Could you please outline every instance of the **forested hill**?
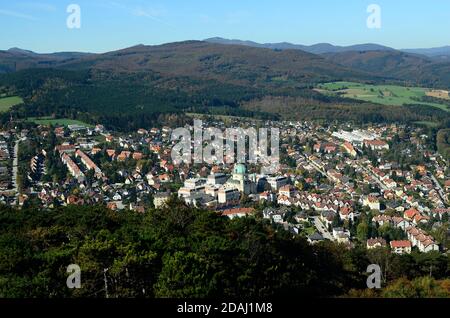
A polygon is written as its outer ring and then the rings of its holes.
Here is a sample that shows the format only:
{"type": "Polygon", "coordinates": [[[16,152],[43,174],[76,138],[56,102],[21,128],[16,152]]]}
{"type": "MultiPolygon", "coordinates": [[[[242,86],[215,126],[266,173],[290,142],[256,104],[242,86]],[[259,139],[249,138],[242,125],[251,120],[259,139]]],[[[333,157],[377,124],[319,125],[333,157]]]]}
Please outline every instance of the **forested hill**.
{"type": "Polygon", "coordinates": [[[0,50],[0,73],[9,73],[32,68],[42,68],[55,67],[60,64],[75,60],[91,55],[90,53],[70,52],[63,52],[47,54],[40,54],[27,50],[16,48],[12,48],[5,51],[0,50]]]}
{"type": "Polygon", "coordinates": [[[450,88],[450,63],[447,61],[442,62],[417,54],[411,54],[398,51],[350,51],[352,52],[331,53],[323,54],[324,57],[331,62],[357,70],[364,72],[369,72],[379,77],[392,78],[400,80],[409,85],[417,85],[427,87],[450,88]]]}
{"type": "MultiPolygon", "coordinates": [[[[152,125],[161,112],[220,112],[224,114],[276,119],[278,115],[246,110],[241,107],[242,103],[270,96],[285,96],[306,97],[312,104],[318,99],[330,99],[313,91],[314,84],[324,81],[346,79],[350,80],[369,79],[369,75],[340,66],[336,66],[321,57],[301,51],[278,51],[238,46],[230,46],[193,41],[156,46],[139,46],[99,55],[90,55],[38,64],[33,68],[0,75],[0,86],[9,87],[23,97],[26,103],[14,113],[15,117],[34,116],[55,116],[95,120],[115,129],[130,130],[152,125]]],[[[21,52],[18,55],[22,60],[26,54],[21,52]]],[[[15,52],[6,52],[10,55],[15,52]]],[[[33,55],[32,59],[39,58],[33,55]]]]}
{"type": "Polygon", "coordinates": [[[48,67],[81,70],[79,69],[92,69],[107,70],[114,73],[120,74],[132,72],[155,72],[164,77],[180,77],[198,78],[203,80],[212,79],[222,82],[247,85],[252,84],[264,85],[271,82],[271,80],[280,76],[284,76],[303,84],[317,81],[340,79],[370,79],[370,74],[349,69],[332,63],[319,56],[298,50],[287,50],[281,51],[262,48],[245,47],[236,45],[225,45],[196,41],[186,41],[154,46],[141,45],[103,54],[81,55],[63,58],[58,54],[52,55],[26,54],[22,52],[10,51],[0,51],[0,64],[5,69],[10,64],[16,61],[19,66],[14,70],[21,70],[33,67],[48,67]],[[28,65],[22,62],[28,58],[28,65]]]}
{"type": "MultiPolygon", "coordinates": [[[[405,107],[401,109],[333,96],[326,96],[314,90],[318,83],[340,80],[375,83],[398,82],[392,69],[380,74],[376,71],[379,61],[365,68],[358,63],[345,66],[345,61],[326,58],[299,50],[276,50],[238,45],[227,45],[197,41],[188,41],[155,46],[142,45],[103,54],[60,53],[43,55],[21,50],[0,51],[0,84],[0,88],[21,96],[26,103],[12,109],[14,118],[49,116],[87,120],[94,124],[100,122],[114,129],[131,130],[154,124],[161,113],[195,112],[244,116],[265,119],[281,119],[288,113],[298,120],[320,118],[362,122],[399,121],[407,122],[418,121],[435,121],[449,116],[445,112],[421,107],[405,107]],[[262,110],[265,101],[274,98],[289,98],[289,108],[274,110],[262,110]]],[[[443,84],[448,78],[443,75],[440,80],[432,83],[443,84]]],[[[1,122],[7,122],[11,116],[0,116],[1,122]]],[[[404,72],[412,71],[410,66],[405,66],[404,72]]]]}
{"type": "Polygon", "coordinates": [[[173,200],[166,209],[150,210],[143,214],[131,212],[113,212],[102,207],[72,206],[43,211],[29,206],[19,211],[4,206],[0,206],[0,297],[17,298],[106,297],[105,278],[107,283],[108,296],[112,298],[137,297],[248,299],[297,299],[301,297],[371,296],[392,297],[448,297],[450,282],[442,279],[449,276],[449,257],[436,253],[398,256],[383,249],[367,251],[364,246],[349,250],[330,242],[312,246],[302,237],[295,237],[281,228],[277,228],[258,216],[232,220],[212,212],[190,208],[173,200]],[[367,266],[372,263],[390,265],[384,270],[386,280],[382,290],[372,291],[366,288],[367,266]],[[81,289],[67,289],[66,282],[68,275],[66,269],[70,264],[77,264],[81,270],[81,289]],[[429,264],[434,267],[430,278],[429,264]]]}

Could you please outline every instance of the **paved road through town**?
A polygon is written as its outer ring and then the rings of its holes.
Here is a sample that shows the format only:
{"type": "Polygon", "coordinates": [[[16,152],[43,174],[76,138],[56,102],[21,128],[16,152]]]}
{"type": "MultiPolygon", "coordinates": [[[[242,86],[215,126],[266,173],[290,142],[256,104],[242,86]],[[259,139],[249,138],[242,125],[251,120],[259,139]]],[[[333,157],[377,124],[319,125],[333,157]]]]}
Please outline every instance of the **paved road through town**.
{"type": "Polygon", "coordinates": [[[23,138],[21,139],[17,139],[15,142],[13,154],[12,174],[12,183],[13,189],[11,190],[15,193],[16,197],[19,195],[19,191],[17,182],[18,172],[18,159],[19,143],[24,140],[26,140],[23,138]]]}
{"type": "Polygon", "coordinates": [[[432,173],[428,173],[429,177],[430,176],[438,190],[438,192],[441,198],[444,202],[448,203],[448,198],[446,197],[444,189],[442,187],[439,182],[432,173]]]}
{"type": "Polygon", "coordinates": [[[389,189],[385,184],[383,184],[375,174],[367,168],[362,165],[363,164],[358,163],[358,166],[368,173],[372,180],[376,181],[377,184],[385,191],[389,189]]]}
{"type": "Polygon", "coordinates": [[[333,237],[326,227],[316,215],[314,218],[314,225],[316,228],[324,238],[333,241],[334,239],[333,237]]]}

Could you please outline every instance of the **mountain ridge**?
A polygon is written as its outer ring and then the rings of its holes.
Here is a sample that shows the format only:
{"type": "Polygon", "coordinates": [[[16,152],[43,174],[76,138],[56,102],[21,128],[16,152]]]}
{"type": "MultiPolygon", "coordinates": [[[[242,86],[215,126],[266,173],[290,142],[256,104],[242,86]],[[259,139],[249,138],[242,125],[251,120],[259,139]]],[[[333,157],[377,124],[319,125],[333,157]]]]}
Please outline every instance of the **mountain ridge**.
{"type": "Polygon", "coordinates": [[[318,54],[292,47],[290,43],[268,44],[259,44],[250,41],[230,40],[223,44],[223,38],[214,38],[207,41],[192,40],[168,43],[160,45],[138,45],[100,54],[73,52],[65,52],[41,54],[26,50],[15,48],[0,52],[0,73],[8,73],[33,68],[56,68],[72,70],[85,69],[108,71],[115,73],[147,72],[165,77],[186,77],[204,80],[213,80],[247,86],[266,86],[282,85],[294,86],[298,83],[309,85],[320,82],[338,80],[375,81],[382,80],[407,82],[411,85],[415,85],[448,89],[450,85],[450,61],[438,60],[422,55],[404,52],[385,47],[379,50],[360,50],[364,48],[381,48],[373,43],[341,48],[325,43],[317,44],[309,47],[309,51],[335,50],[333,52],[318,54]]]}
{"type": "Polygon", "coordinates": [[[294,49],[306,51],[306,52],[316,54],[344,52],[346,51],[371,50],[395,50],[395,49],[385,46],[373,43],[359,44],[354,45],[350,46],[338,46],[328,43],[319,43],[311,45],[294,44],[289,42],[271,43],[265,43],[263,44],[251,41],[244,41],[235,39],[231,40],[226,39],[218,37],[206,39],[205,38],[205,42],[215,43],[229,45],[241,45],[259,47],[264,48],[284,50],[289,49],[294,49]]]}
{"type": "Polygon", "coordinates": [[[338,53],[353,51],[398,51],[411,54],[423,55],[432,58],[450,58],[450,45],[446,46],[427,48],[398,49],[374,43],[366,43],[344,46],[334,45],[330,43],[318,43],[310,45],[294,44],[289,42],[269,43],[261,43],[250,41],[235,39],[227,39],[219,37],[214,37],[203,40],[203,41],[214,43],[241,45],[260,47],[275,49],[298,49],[315,54],[338,53]]]}
{"type": "MultiPolygon", "coordinates": [[[[186,75],[196,77],[220,78],[227,77],[233,81],[250,83],[257,79],[261,82],[266,78],[286,76],[300,80],[312,79],[313,83],[315,77],[321,77],[323,81],[328,78],[364,78],[369,79],[370,75],[357,71],[353,71],[343,66],[337,66],[320,56],[299,50],[287,50],[278,52],[270,49],[218,44],[201,41],[182,41],[153,46],[140,45],[100,54],[91,54],[64,59],[54,55],[30,55],[30,61],[25,58],[29,55],[17,54],[18,62],[28,62],[23,65],[15,63],[15,70],[30,68],[30,63],[38,68],[43,67],[53,67],[66,69],[89,68],[122,72],[152,71],[164,74],[170,74],[180,76],[186,75]]],[[[2,59],[10,62],[14,61],[14,53],[6,51],[0,51],[0,66],[6,63],[2,59]]]]}
{"type": "MultiPolygon", "coordinates": [[[[334,53],[340,53],[350,51],[400,51],[406,53],[423,55],[429,57],[450,57],[450,45],[427,48],[411,48],[397,49],[387,46],[375,43],[365,43],[349,45],[348,46],[336,45],[325,42],[321,42],[310,45],[296,44],[289,42],[259,43],[251,40],[229,39],[218,37],[210,37],[199,42],[205,42],[229,45],[242,45],[254,47],[285,50],[288,49],[296,49],[305,51],[309,53],[317,54],[334,53]]],[[[105,53],[95,53],[76,51],[59,51],[47,53],[37,53],[31,50],[24,49],[17,47],[13,47],[6,50],[0,50],[0,52],[4,52],[19,53],[31,55],[44,56],[55,55],[55,56],[67,54],[76,55],[99,55],[105,53]]],[[[131,47],[148,46],[143,44],[137,44],[131,47]]],[[[169,44],[171,42],[158,45],[150,45],[153,46],[157,46],[169,44]]],[[[189,42],[187,41],[173,42],[176,43],[189,42]]]]}

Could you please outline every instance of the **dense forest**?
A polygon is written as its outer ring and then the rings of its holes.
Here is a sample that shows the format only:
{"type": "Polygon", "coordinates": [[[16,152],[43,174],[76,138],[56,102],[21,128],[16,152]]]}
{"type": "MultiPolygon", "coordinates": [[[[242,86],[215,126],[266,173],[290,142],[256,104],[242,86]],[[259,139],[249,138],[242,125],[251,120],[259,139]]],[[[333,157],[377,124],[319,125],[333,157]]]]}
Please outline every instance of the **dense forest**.
{"type": "MultiPolygon", "coordinates": [[[[397,106],[383,106],[337,97],[321,95],[313,90],[313,86],[303,85],[293,87],[276,84],[272,87],[258,86],[246,86],[209,80],[195,79],[184,77],[165,78],[156,73],[148,72],[127,73],[118,75],[109,71],[89,70],[73,71],[49,69],[31,69],[10,74],[0,75],[0,86],[14,92],[23,97],[25,103],[15,107],[10,112],[13,118],[19,119],[29,117],[52,116],[56,118],[67,118],[81,120],[91,124],[102,123],[112,129],[128,131],[160,124],[162,114],[202,113],[216,115],[229,115],[262,119],[294,119],[301,120],[330,119],[360,123],[375,122],[403,122],[426,121],[441,122],[449,118],[450,114],[444,111],[419,105],[397,106]]],[[[10,114],[3,114],[0,119],[3,124],[10,120],[10,114]]]]}
{"type": "Polygon", "coordinates": [[[399,80],[408,85],[436,88],[448,89],[450,85],[450,64],[445,60],[435,60],[425,56],[417,54],[411,54],[394,50],[366,50],[360,51],[357,50],[353,51],[322,54],[328,61],[364,72],[367,72],[375,76],[399,80]]]}
{"type": "MultiPolygon", "coordinates": [[[[33,69],[15,73],[0,75],[0,87],[4,87],[23,97],[25,102],[21,105],[13,108],[10,112],[14,118],[49,116],[82,120],[92,124],[101,123],[113,129],[128,131],[161,123],[160,119],[161,114],[171,114],[183,112],[219,113],[260,118],[276,118],[276,116],[259,112],[246,111],[238,107],[240,102],[262,96],[264,92],[260,90],[231,84],[223,84],[213,81],[192,80],[185,78],[162,79],[155,74],[149,73],[122,74],[118,76],[110,72],[96,71],[72,71],[45,69],[33,69]],[[180,88],[189,87],[189,91],[180,88]]],[[[3,115],[2,122],[7,122],[11,116],[3,115]]]]}
{"type": "Polygon", "coordinates": [[[450,264],[448,256],[437,253],[397,256],[384,249],[366,251],[363,246],[347,249],[329,242],[311,246],[305,239],[273,226],[258,216],[231,220],[209,211],[193,209],[173,199],[167,207],[160,210],[150,210],[143,214],[132,212],[114,212],[101,207],[70,206],[44,211],[28,206],[19,211],[8,207],[0,207],[0,297],[36,297],[51,298],[72,297],[125,298],[129,297],[170,298],[192,297],[197,298],[259,298],[272,297],[288,299],[301,296],[318,297],[413,297],[450,296],[450,264]],[[383,289],[375,291],[366,289],[367,266],[372,263],[381,265],[383,272],[383,289]],[[81,267],[81,289],[66,288],[67,268],[72,263],[81,267]]]}

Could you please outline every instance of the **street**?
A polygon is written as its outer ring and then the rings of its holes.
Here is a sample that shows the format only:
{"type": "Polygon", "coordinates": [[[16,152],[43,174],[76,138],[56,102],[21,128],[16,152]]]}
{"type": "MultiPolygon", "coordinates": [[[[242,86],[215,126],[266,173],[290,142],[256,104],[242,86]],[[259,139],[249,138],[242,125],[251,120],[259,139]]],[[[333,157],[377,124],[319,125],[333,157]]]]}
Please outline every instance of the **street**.
{"type": "Polygon", "coordinates": [[[321,221],[318,216],[314,216],[314,225],[316,228],[324,238],[329,240],[332,241],[335,239],[333,237],[326,227],[321,221]]]}

